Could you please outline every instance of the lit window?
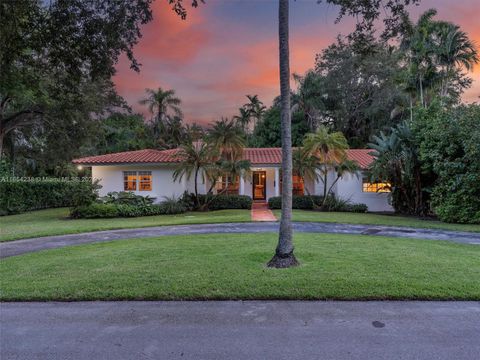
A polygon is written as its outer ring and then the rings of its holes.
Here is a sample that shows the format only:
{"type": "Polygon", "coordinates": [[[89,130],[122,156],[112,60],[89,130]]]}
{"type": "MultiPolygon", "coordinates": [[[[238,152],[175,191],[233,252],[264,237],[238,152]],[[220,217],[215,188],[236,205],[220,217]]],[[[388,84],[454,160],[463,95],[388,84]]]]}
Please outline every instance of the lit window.
{"type": "Polygon", "coordinates": [[[236,177],[234,182],[232,176],[228,175],[224,175],[218,179],[216,186],[217,193],[228,194],[238,194],[239,192],[239,176],[236,177]]]}
{"type": "Polygon", "coordinates": [[[298,175],[294,175],[292,176],[293,188],[293,195],[304,195],[304,181],[302,177],[298,175]]]}
{"type": "Polygon", "coordinates": [[[362,187],[362,191],[365,192],[376,192],[374,193],[381,192],[379,193],[391,192],[391,187],[390,183],[384,182],[377,182],[373,183],[368,181],[368,179],[363,179],[362,187]]]}
{"type": "Polygon", "coordinates": [[[124,171],[124,191],[134,191],[136,190],[137,174],[135,171],[124,171]]]}
{"type": "Polygon", "coordinates": [[[152,176],[151,171],[139,171],[139,190],[142,191],[151,191],[152,189],[152,176]]]}
{"type": "MultiPolygon", "coordinates": [[[[293,174],[292,177],[292,194],[295,195],[300,196],[305,194],[305,190],[304,181],[303,177],[293,174]]],[[[281,195],[282,191],[282,186],[283,182],[282,173],[280,169],[279,174],[279,192],[281,195]]]]}
{"type": "Polygon", "coordinates": [[[137,191],[137,180],[138,182],[138,191],[152,191],[152,175],[151,171],[138,171],[140,172],[132,171],[123,171],[124,179],[124,191],[137,191]]]}

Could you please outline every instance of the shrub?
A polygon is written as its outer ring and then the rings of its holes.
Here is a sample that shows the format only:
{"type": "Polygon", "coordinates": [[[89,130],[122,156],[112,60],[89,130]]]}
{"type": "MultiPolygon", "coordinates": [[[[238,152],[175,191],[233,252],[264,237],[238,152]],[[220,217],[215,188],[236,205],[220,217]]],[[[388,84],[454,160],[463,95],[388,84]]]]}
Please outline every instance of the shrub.
{"type": "Polygon", "coordinates": [[[187,211],[187,208],[183,202],[172,197],[165,197],[165,200],[161,202],[158,206],[159,206],[163,214],[176,214],[183,213],[187,211]]]}
{"type": "Polygon", "coordinates": [[[72,218],[101,218],[124,217],[134,217],[160,215],[164,215],[184,213],[186,209],[182,202],[170,198],[159,204],[139,205],[135,205],[110,202],[111,203],[99,202],[73,208],[70,213],[72,218]]]}
{"type": "Polygon", "coordinates": [[[84,206],[93,202],[97,198],[98,182],[92,183],[90,178],[81,179],[73,178],[0,178],[0,215],[14,214],[29,211],[50,208],[76,206],[84,206]]]}
{"type": "MultiPolygon", "coordinates": [[[[300,196],[296,195],[292,197],[292,208],[295,209],[311,210],[322,205],[323,200],[323,196],[313,195],[308,195],[300,196]]],[[[270,209],[281,209],[281,197],[279,196],[277,197],[271,197],[268,201],[268,205],[270,209]]]]}
{"type": "Polygon", "coordinates": [[[208,205],[208,209],[211,210],[234,209],[251,209],[252,203],[252,198],[246,195],[211,195],[214,197],[208,205]]]}
{"type": "MultiPolygon", "coordinates": [[[[366,204],[349,203],[348,201],[342,199],[329,196],[322,211],[341,212],[367,212],[368,208],[366,204]]],[[[292,208],[306,210],[321,209],[323,201],[323,196],[313,195],[305,195],[303,196],[293,196],[292,201],[292,208]]],[[[273,197],[268,200],[268,205],[270,209],[281,209],[281,197],[273,197]]]]}
{"type": "MultiPolygon", "coordinates": [[[[252,205],[252,200],[250,196],[244,195],[225,195],[201,194],[197,196],[200,204],[200,208],[203,210],[211,210],[234,209],[250,209],[252,205]]],[[[196,202],[194,194],[184,193],[180,200],[187,210],[199,210],[196,202]]]]}
{"type": "Polygon", "coordinates": [[[87,218],[85,219],[94,218],[113,218],[119,216],[118,206],[114,204],[92,203],[92,204],[81,206],[76,207],[71,210],[70,215],[73,218],[87,218]]]}
{"type": "Polygon", "coordinates": [[[99,199],[104,203],[108,203],[121,204],[139,206],[147,206],[153,204],[153,199],[148,196],[144,196],[138,195],[132,192],[126,192],[110,192],[105,196],[99,199]]]}

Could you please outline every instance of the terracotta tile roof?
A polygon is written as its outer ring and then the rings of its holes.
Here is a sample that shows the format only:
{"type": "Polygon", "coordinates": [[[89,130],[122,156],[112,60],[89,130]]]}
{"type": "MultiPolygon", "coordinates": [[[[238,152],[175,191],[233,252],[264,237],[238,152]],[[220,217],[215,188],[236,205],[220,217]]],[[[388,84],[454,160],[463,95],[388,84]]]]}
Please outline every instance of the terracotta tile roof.
{"type": "MultiPolygon", "coordinates": [[[[175,156],[178,150],[176,149],[168,150],[164,150],[144,149],[146,150],[130,151],[82,158],[73,160],[73,164],[96,165],[100,165],[138,163],[175,163],[180,161],[179,157],[175,156]]],[[[250,161],[252,165],[272,165],[281,163],[281,148],[245,148],[243,158],[250,161]]],[[[369,149],[350,149],[348,152],[348,158],[357,161],[362,169],[367,168],[373,160],[373,156],[369,154],[373,150],[369,149]]]]}
{"type": "Polygon", "coordinates": [[[74,164],[98,165],[105,164],[114,164],[137,163],[167,163],[178,162],[181,160],[174,156],[177,150],[176,149],[170,150],[165,150],[145,149],[143,150],[131,151],[115,153],[103,155],[86,157],[73,160],[74,164]]]}

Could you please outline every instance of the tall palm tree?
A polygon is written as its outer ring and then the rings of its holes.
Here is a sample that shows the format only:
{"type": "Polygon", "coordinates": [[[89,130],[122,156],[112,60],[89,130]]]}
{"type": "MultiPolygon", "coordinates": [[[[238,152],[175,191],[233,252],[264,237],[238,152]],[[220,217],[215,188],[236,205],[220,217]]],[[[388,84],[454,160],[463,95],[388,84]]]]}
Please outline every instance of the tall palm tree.
{"type": "Polygon", "coordinates": [[[317,127],[320,117],[319,111],[325,106],[322,100],[322,88],[321,77],[316,73],[314,71],[310,70],[303,76],[297,74],[293,74],[293,79],[298,83],[298,90],[292,97],[292,114],[296,111],[301,110],[304,114],[305,120],[311,131],[315,131],[317,127]]]}
{"type": "Polygon", "coordinates": [[[291,126],[290,95],[290,78],[289,55],[289,0],[279,0],[279,58],[281,105],[281,123],[282,145],[282,204],[279,237],[275,253],[272,259],[268,262],[267,267],[284,268],[299,265],[294,255],[292,218],[292,149],[291,126]]]}
{"type": "Polygon", "coordinates": [[[245,144],[245,140],[243,132],[235,122],[226,118],[222,118],[220,121],[216,121],[208,131],[207,139],[210,144],[217,148],[225,159],[232,160],[237,156],[242,154],[245,144]]]}
{"type": "Polygon", "coordinates": [[[175,90],[172,89],[168,90],[163,90],[160,86],[157,90],[146,88],[147,97],[138,101],[142,105],[147,105],[149,110],[154,117],[154,131],[157,136],[161,131],[161,127],[164,126],[167,120],[172,114],[182,119],[183,115],[180,108],[181,100],[175,96],[175,90]]]}
{"type": "Polygon", "coordinates": [[[258,95],[246,95],[249,101],[248,103],[243,106],[243,107],[249,115],[250,119],[249,121],[253,120],[253,129],[251,130],[254,130],[258,122],[260,121],[264,114],[266,110],[266,106],[264,106],[263,102],[259,100],[258,95]]]}

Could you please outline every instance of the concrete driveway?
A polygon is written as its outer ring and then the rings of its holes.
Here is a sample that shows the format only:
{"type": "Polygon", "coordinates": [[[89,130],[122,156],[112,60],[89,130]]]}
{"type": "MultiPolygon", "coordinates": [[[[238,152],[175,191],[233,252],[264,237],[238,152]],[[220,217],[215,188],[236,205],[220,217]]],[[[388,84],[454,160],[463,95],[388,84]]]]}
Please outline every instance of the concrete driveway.
{"type": "Polygon", "coordinates": [[[87,302],[65,303],[1,303],[0,324],[1,359],[101,359],[105,360],[136,359],[321,359],[369,359],[414,359],[477,360],[480,353],[480,302],[375,302],[228,301],[224,302],[87,302]]]}
{"type": "MultiPolygon", "coordinates": [[[[78,234],[51,236],[12,241],[0,243],[0,258],[4,258],[38,251],[75,245],[116,240],[173,235],[184,235],[218,233],[255,233],[278,232],[279,222],[254,222],[250,223],[232,223],[187,225],[165,226],[102,231],[78,234]]],[[[293,222],[294,231],[308,233],[328,233],[385,236],[410,238],[422,240],[443,240],[466,244],[480,245],[480,233],[451,231],[436,229],[424,229],[403,227],[346,224],[332,223],[306,222],[293,222]]]]}

